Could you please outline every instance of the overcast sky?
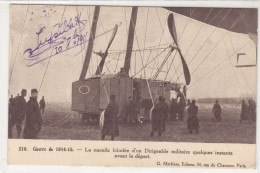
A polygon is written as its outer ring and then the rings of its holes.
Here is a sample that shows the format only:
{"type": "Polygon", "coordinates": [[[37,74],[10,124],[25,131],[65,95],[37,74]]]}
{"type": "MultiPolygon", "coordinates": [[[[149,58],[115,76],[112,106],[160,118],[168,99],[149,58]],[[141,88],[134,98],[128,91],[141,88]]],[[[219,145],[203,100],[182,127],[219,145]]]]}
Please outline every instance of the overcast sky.
{"type": "MultiPolygon", "coordinates": [[[[81,30],[81,34],[85,35],[88,40],[94,10],[93,6],[51,6],[41,5],[37,6],[17,5],[12,5],[10,17],[10,50],[9,73],[12,74],[9,85],[9,95],[12,94],[16,95],[23,88],[27,89],[29,94],[31,88],[35,88],[40,89],[40,96],[44,95],[47,101],[62,101],[71,102],[71,84],[79,78],[86,51],[87,43],[66,50],[69,37],[72,41],[74,32],[81,30]],[[29,67],[27,66],[37,61],[28,62],[28,52],[24,54],[25,50],[30,49],[35,49],[38,43],[42,42],[53,34],[62,30],[56,24],[73,19],[80,14],[81,26],[77,25],[64,34],[59,36],[60,40],[64,39],[64,43],[61,44],[63,52],[41,62],[29,67]],[[39,36],[36,33],[43,29],[39,36]],[[46,68],[47,70],[44,78],[43,78],[46,68]]],[[[256,46],[252,40],[245,34],[233,33],[223,29],[217,28],[178,14],[174,14],[179,46],[188,64],[191,74],[191,83],[187,92],[189,97],[201,98],[210,97],[240,97],[253,96],[256,92],[256,67],[235,69],[236,61],[236,51],[240,49],[237,53],[246,53],[239,59],[239,64],[256,64],[256,46]]],[[[168,51],[160,52],[173,42],[168,29],[166,20],[170,12],[163,8],[152,8],[140,7],[138,10],[135,38],[133,48],[135,50],[147,48],[151,48],[154,50],[138,51],[132,53],[130,76],[135,74],[148,62],[159,53],[161,54],[156,60],[149,64],[146,69],[137,74],[136,77],[142,77],[151,78],[156,72],[156,67],[160,66],[168,51]],[[153,49],[159,46],[161,49],[153,49]]],[[[124,61],[127,39],[127,35],[131,13],[131,7],[101,7],[97,28],[96,35],[101,35],[95,40],[94,51],[105,50],[112,32],[103,33],[112,29],[117,24],[119,25],[118,30],[109,52],[115,54],[109,54],[104,70],[105,74],[118,72],[123,65],[124,61]]],[[[173,52],[161,71],[170,71],[165,80],[185,83],[182,73],[182,68],[178,68],[176,76],[175,72],[180,62],[180,58],[178,53],[173,52]],[[170,68],[171,61],[174,57],[173,64],[170,68]]],[[[95,71],[100,58],[93,53],[89,69],[86,77],[91,76],[95,71]]],[[[43,49],[37,50],[34,53],[44,52],[36,58],[42,59],[55,54],[60,45],[56,48],[43,51],[43,49]]],[[[161,72],[157,79],[165,79],[166,72],[161,72]]],[[[71,23],[76,24],[75,20],[71,23]]]]}

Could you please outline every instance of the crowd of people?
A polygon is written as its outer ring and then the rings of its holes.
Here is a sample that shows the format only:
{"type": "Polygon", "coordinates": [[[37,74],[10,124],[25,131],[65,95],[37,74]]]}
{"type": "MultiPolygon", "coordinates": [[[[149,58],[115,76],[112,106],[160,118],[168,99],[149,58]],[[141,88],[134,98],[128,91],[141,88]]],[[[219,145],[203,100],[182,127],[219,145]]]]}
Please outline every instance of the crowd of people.
{"type": "MultiPolygon", "coordinates": [[[[138,103],[140,102],[135,102],[131,96],[128,98],[128,102],[124,109],[125,113],[125,118],[124,123],[129,126],[133,126],[140,123],[140,119],[137,117],[141,106],[145,107],[144,110],[144,114],[151,114],[151,131],[150,136],[153,137],[156,131],[160,137],[166,128],[166,121],[174,121],[178,120],[183,121],[185,114],[187,117],[187,125],[188,133],[194,132],[199,133],[198,108],[196,104],[196,100],[186,100],[183,94],[179,93],[176,99],[172,98],[169,108],[163,96],[159,96],[158,101],[155,105],[148,102],[138,103]]],[[[36,139],[41,129],[43,122],[42,117],[46,104],[43,96],[39,103],[37,102],[38,94],[37,89],[32,89],[30,99],[26,102],[25,98],[27,94],[27,90],[23,89],[21,91],[21,95],[15,97],[11,96],[9,100],[9,121],[8,134],[9,138],[13,138],[12,129],[16,124],[17,138],[21,138],[22,126],[23,121],[25,120],[23,135],[23,139],[36,139]]],[[[119,122],[118,115],[119,111],[119,107],[116,103],[116,99],[115,95],[110,95],[110,102],[107,106],[104,112],[104,123],[103,123],[101,139],[104,140],[106,136],[111,136],[111,140],[114,140],[115,136],[119,136],[119,130],[118,126],[119,122]]],[[[240,123],[245,120],[249,120],[255,123],[256,121],[256,103],[252,100],[248,100],[248,105],[245,100],[242,99],[240,119],[240,123]]],[[[212,113],[217,121],[221,121],[222,108],[217,99],[212,109],[212,113]]]]}
{"type": "MultiPolygon", "coordinates": [[[[196,100],[187,100],[187,105],[185,98],[182,93],[182,95],[177,95],[177,99],[171,99],[170,109],[164,100],[166,99],[159,95],[158,103],[155,104],[154,107],[151,107],[151,132],[150,136],[153,137],[156,131],[160,137],[166,128],[166,121],[168,120],[172,121],[176,121],[176,118],[183,122],[184,114],[186,114],[187,118],[187,125],[188,133],[192,134],[193,131],[198,134],[199,132],[199,127],[198,112],[199,108],[196,104],[196,100]],[[178,97],[179,101],[177,102],[178,97]]],[[[104,140],[106,135],[111,136],[111,140],[114,140],[114,137],[119,135],[118,122],[118,106],[115,102],[115,95],[111,95],[111,100],[106,109],[104,115],[104,125],[102,131],[102,135],[101,139],[104,140]]],[[[252,120],[254,123],[256,120],[256,105],[253,100],[249,100],[247,105],[243,99],[242,102],[241,109],[241,113],[240,124],[244,120],[252,120]]],[[[129,97],[128,103],[125,110],[125,115],[126,115],[125,119],[126,125],[133,125],[138,122],[137,114],[138,110],[136,105],[131,97],[129,97]]],[[[217,99],[212,109],[212,113],[217,121],[217,122],[221,121],[221,117],[222,109],[217,99]]]]}
{"type": "Polygon", "coordinates": [[[23,121],[25,120],[25,123],[23,131],[23,138],[26,139],[36,139],[41,129],[43,121],[41,116],[44,112],[44,109],[46,105],[44,98],[43,96],[40,102],[40,106],[37,100],[38,96],[38,92],[36,88],[31,90],[31,95],[30,99],[26,102],[25,98],[27,94],[27,90],[26,89],[22,89],[21,91],[21,95],[15,96],[14,98],[12,94],[9,100],[9,117],[8,132],[8,136],[9,138],[13,138],[12,130],[15,125],[16,125],[17,134],[17,138],[21,138],[22,126],[23,121]]]}
{"type": "Polygon", "coordinates": [[[249,120],[253,122],[254,124],[256,121],[256,104],[253,100],[249,99],[248,101],[248,105],[245,100],[242,100],[241,109],[240,123],[242,123],[243,120],[249,120]]]}

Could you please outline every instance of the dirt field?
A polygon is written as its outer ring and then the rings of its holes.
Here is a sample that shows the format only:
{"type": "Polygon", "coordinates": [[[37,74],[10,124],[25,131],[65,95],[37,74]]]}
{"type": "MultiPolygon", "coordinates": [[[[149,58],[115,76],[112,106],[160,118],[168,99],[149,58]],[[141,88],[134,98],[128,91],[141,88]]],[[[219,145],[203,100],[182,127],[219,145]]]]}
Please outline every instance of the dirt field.
{"type": "MultiPolygon", "coordinates": [[[[256,125],[248,121],[246,121],[241,124],[239,123],[240,113],[240,106],[222,106],[222,122],[217,122],[211,113],[211,106],[203,104],[199,105],[199,111],[198,115],[200,127],[199,134],[188,134],[186,122],[186,118],[182,121],[170,122],[166,122],[166,132],[159,137],[156,133],[153,137],[150,137],[151,127],[150,123],[141,124],[133,127],[119,126],[120,136],[115,138],[115,140],[126,141],[156,141],[187,142],[210,143],[256,143],[256,125]]],[[[69,104],[48,103],[43,117],[44,125],[39,135],[39,139],[61,139],[84,140],[100,140],[101,135],[100,130],[98,125],[82,125],[80,121],[80,115],[76,113],[73,113],[73,117],[70,118],[71,113],[69,104]]],[[[15,128],[13,128],[13,134],[16,135],[15,128]]]]}

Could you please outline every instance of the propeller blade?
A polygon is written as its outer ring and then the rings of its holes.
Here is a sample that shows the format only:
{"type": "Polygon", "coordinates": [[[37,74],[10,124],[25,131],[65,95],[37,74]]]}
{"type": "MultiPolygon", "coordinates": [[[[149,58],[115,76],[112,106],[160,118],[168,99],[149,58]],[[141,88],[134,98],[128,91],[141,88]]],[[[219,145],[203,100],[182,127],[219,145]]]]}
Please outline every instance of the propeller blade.
{"type": "Polygon", "coordinates": [[[180,55],[183,67],[184,77],[185,77],[186,85],[189,85],[191,80],[190,72],[186,62],[180,50],[178,48],[178,51],[180,55]]]}
{"type": "Polygon", "coordinates": [[[101,60],[98,67],[97,68],[96,72],[95,74],[97,75],[102,73],[103,67],[107,56],[108,50],[110,47],[114,39],[117,32],[118,26],[117,24],[116,24],[113,30],[113,32],[111,36],[110,40],[103,56],[101,56],[102,59],[101,60]]]}
{"type": "Polygon", "coordinates": [[[175,24],[174,18],[173,14],[169,14],[168,19],[168,27],[171,35],[176,45],[178,46],[177,38],[177,34],[175,24]]]}
{"type": "Polygon", "coordinates": [[[114,39],[117,32],[118,26],[117,24],[116,24],[113,30],[113,32],[111,36],[110,40],[106,49],[105,53],[109,51],[108,50],[112,43],[114,39]]]}
{"type": "Polygon", "coordinates": [[[105,55],[100,62],[98,67],[97,68],[96,73],[94,74],[98,75],[102,73],[103,68],[105,61],[107,55],[105,55]]]}

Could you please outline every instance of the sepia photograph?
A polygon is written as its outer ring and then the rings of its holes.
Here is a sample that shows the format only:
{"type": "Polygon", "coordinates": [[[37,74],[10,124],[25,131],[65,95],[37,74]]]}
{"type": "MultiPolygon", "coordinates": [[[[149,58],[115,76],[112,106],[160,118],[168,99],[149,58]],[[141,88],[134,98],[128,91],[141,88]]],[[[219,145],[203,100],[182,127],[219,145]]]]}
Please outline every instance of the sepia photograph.
{"type": "MultiPolygon", "coordinates": [[[[107,6],[32,4],[10,4],[9,56],[8,117],[8,143],[14,141],[22,142],[44,140],[88,141],[99,142],[105,141],[146,142],[164,142],[168,145],[181,142],[189,144],[256,144],[257,94],[257,50],[258,8],[252,8],[183,7],[107,6]]],[[[18,151],[27,151],[22,146],[18,151]]],[[[118,153],[126,151],[118,149],[118,153]]]]}
{"type": "Polygon", "coordinates": [[[256,143],[256,67],[257,33],[257,9],[207,8],[180,8],[170,7],[164,8],[144,7],[70,6],[46,5],[11,5],[10,37],[9,118],[9,138],[40,139],[113,140],[136,141],[206,142],[211,143],[256,143]]]}

